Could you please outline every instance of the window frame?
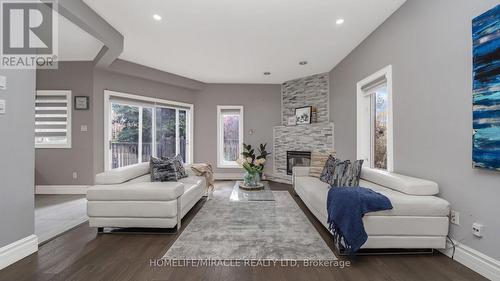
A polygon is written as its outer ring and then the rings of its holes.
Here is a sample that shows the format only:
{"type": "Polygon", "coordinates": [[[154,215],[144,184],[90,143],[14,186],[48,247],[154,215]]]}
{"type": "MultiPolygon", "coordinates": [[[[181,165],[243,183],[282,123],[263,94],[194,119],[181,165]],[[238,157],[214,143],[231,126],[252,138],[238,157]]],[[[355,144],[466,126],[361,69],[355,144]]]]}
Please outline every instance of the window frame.
{"type": "Polygon", "coordinates": [[[372,115],[374,112],[371,95],[374,86],[376,87],[376,82],[384,80],[387,87],[387,167],[386,171],[390,172],[394,171],[393,129],[393,93],[392,70],[392,65],[389,65],[357,83],[357,93],[356,97],[357,101],[357,159],[361,159],[365,160],[363,166],[375,169],[372,165],[373,161],[373,132],[372,115]],[[367,88],[370,84],[375,84],[371,87],[367,88]]]}
{"type": "Polygon", "coordinates": [[[222,116],[224,110],[234,110],[240,112],[239,125],[239,142],[240,154],[243,147],[244,139],[243,141],[244,135],[244,106],[234,105],[218,105],[217,108],[217,168],[241,168],[236,161],[224,161],[224,155],[223,157],[224,149],[224,144],[223,142],[224,136],[222,121],[223,122],[222,116]]]}
{"type": "MultiPolygon", "coordinates": [[[[110,147],[109,139],[111,135],[111,103],[119,103],[127,105],[138,106],[141,120],[142,120],[142,109],[146,107],[152,108],[152,140],[156,142],[156,108],[170,108],[176,110],[176,121],[178,119],[180,107],[187,108],[184,110],[188,111],[186,115],[186,144],[188,149],[186,149],[186,164],[190,164],[193,163],[194,140],[194,105],[192,104],[181,102],[155,98],[148,97],[132,94],[108,90],[104,90],[104,167],[105,171],[112,170],[112,164],[109,153],[110,147]],[[122,102],[112,100],[113,97],[127,99],[122,102]]],[[[179,138],[176,136],[176,151],[179,151],[179,138]]],[[[152,155],[156,157],[156,145],[153,145],[152,150],[152,155]]],[[[138,164],[142,162],[142,155],[138,154],[138,164]]],[[[139,140],[142,140],[142,131],[139,131],[139,140]]],[[[142,122],[139,122],[139,126],[142,130],[142,122]]],[[[177,123],[176,125],[176,132],[179,131],[177,123]]]]}
{"type": "MultiPolygon", "coordinates": [[[[66,96],[67,111],[66,116],[66,136],[67,140],[65,144],[59,143],[36,143],[36,140],[34,145],[35,149],[71,149],[72,147],[72,90],[37,90],[35,98],[35,119],[36,117],[36,96],[46,96],[57,95],[66,96]]],[[[34,133],[36,133],[36,129],[35,127],[34,133]]]]}

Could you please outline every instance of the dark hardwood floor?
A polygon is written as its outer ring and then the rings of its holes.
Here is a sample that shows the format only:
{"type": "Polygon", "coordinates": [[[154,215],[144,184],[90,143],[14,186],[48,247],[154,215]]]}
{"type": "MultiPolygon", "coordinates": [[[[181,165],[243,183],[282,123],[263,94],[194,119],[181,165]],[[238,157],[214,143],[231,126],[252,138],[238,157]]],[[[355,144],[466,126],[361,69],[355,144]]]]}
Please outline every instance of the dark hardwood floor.
{"type": "MultiPolygon", "coordinates": [[[[487,280],[458,263],[439,253],[427,255],[360,256],[351,261],[351,266],[343,268],[299,265],[295,266],[236,266],[194,267],[151,266],[149,261],[161,258],[179,235],[163,235],[97,234],[96,229],[92,229],[84,224],[41,246],[38,252],[0,271],[0,281],[47,280],[155,280],[234,280],[242,281],[249,280],[274,280],[278,281],[293,280],[351,280],[355,281],[366,280],[451,280],[456,281],[487,280]]],[[[325,229],[306,208],[300,198],[292,196],[324,239],[330,248],[334,249],[331,237],[325,229]]],[[[201,200],[183,220],[183,230],[203,205],[201,200]]],[[[289,185],[271,183],[273,190],[291,190],[289,185]]],[[[341,256],[340,260],[348,260],[341,256]]]]}

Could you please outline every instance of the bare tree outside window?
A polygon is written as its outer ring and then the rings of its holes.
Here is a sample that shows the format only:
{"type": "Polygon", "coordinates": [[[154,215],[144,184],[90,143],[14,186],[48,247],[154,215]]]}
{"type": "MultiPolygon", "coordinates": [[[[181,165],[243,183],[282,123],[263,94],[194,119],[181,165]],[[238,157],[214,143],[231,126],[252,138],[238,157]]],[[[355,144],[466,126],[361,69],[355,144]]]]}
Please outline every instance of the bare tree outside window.
{"type": "Polygon", "coordinates": [[[240,154],[239,147],[239,122],[240,115],[223,115],[224,133],[224,161],[236,161],[239,157],[239,152],[240,154]]]}
{"type": "Polygon", "coordinates": [[[385,86],[376,91],[376,92],[373,96],[375,104],[373,108],[375,109],[374,116],[373,140],[374,140],[373,146],[374,152],[374,167],[380,169],[387,169],[387,133],[388,111],[388,100],[387,87],[385,86]]]}

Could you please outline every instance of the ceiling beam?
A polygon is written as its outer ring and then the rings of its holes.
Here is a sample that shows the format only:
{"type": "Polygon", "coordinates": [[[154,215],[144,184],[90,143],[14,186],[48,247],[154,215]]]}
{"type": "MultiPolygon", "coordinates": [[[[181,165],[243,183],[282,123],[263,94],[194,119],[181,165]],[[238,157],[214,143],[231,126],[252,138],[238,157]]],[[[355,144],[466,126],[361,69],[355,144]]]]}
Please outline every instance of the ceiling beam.
{"type": "Polygon", "coordinates": [[[103,47],[94,61],[95,67],[105,68],[109,67],[114,60],[116,60],[123,50],[124,42],[124,36],[115,29],[93,10],[81,0],[59,0],[58,10],[59,14],[63,16],[88,33],[93,36],[104,44],[104,47],[103,47]]]}

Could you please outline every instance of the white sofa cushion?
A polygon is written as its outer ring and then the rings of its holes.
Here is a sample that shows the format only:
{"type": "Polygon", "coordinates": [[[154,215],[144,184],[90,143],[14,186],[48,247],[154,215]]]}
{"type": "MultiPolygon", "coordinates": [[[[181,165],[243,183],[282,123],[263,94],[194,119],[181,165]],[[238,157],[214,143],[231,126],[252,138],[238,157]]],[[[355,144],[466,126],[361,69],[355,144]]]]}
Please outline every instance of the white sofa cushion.
{"type": "Polygon", "coordinates": [[[132,183],[147,182],[151,182],[151,174],[149,173],[144,175],[143,175],[136,178],[130,180],[125,183],[132,183]]]}
{"type": "Polygon", "coordinates": [[[181,203],[181,215],[183,216],[197,203],[199,198],[203,196],[204,191],[205,187],[203,185],[199,184],[189,183],[185,183],[184,186],[184,192],[182,196],[180,197],[181,203]]]}
{"type": "Polygon", "coordinates": [[[367,168],[363,168],[361,174],[361,178],[367,181],[392,189],[406,194],[413,195],[435,195],[439,193],[438,184],[434,182],[430,181],[407,176],[392,173],[385,171],[367,168]]]}
{"type": "Polygon", "coordinates": [[[205,187],[205,178],[201,176],[188,176],[190,177],[179,179],[178,183],[179,182],[180,182],[186,185],[200,185],[203,187],[205,187]]]}
{"type": "Polygon", "coordinates": [[[310,168],[308,167],[296,166],[292,168],[293,174],[293,176],[300,177],[305,176],[309,176],[309,172],[310,168]]]}
{"type": "Polygon", "coordinates": [[[101,185],[90,187],[87,191],[87,200],[92,201],[167,201],[174,200],[181,196],[184,192],[184,185],[179,182],[140,182],[136,183],[129,183],[117,185],[101,185]]]}
{"type": "MultiPolygon", "coordinates": [[[[447,216],[449,213],[449,204],[446,200],[433,196],[421,196],[409,195],[372,183],[361,180],[359,186],[369,188],[386,196],[391,202],[393,206],[393,210],[389,210],[367,213],[366,216],[447,216]]],[[[317,206],[317,211],[327,214],[327,200],[329,185],[316,178],[310,177],[295,177],[295,185],[297,189],[299,188],[304,191],[303,196],[305,196],[307,201],[311,202],[311,206],[317,206]]]]}
{"type": "Polygon", "coordinates": [[[142,163],[123,167],[114,169],[101,173],[97,174],[95,178],[95,185],[118,184],[123,183],[130,180],[144,175],[149,173],[149,162],[145,162],[147,163],[142,163]]]}

